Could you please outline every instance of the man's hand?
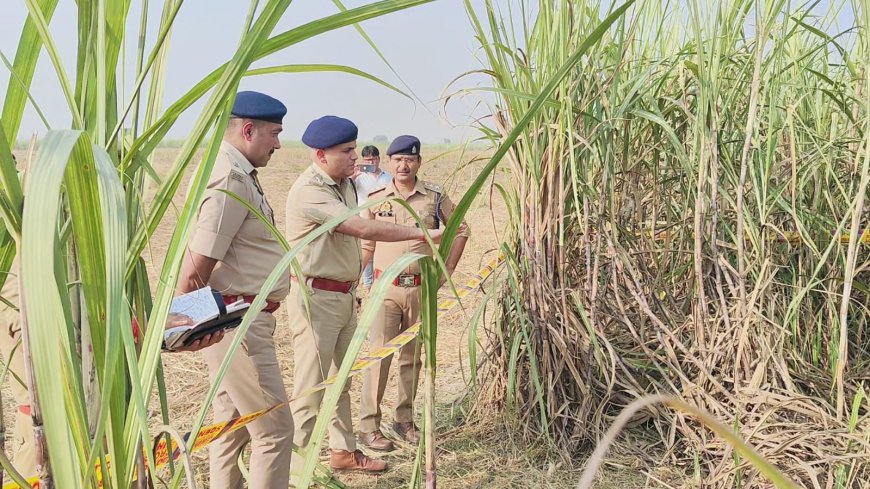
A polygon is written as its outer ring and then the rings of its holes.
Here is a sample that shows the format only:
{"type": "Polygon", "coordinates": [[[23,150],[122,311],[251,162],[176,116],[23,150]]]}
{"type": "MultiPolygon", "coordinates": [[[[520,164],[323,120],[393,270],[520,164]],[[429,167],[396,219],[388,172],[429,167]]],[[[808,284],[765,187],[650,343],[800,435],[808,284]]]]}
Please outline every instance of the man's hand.
{"type": "MultiPolygon", "coordinates": [[[[441,238],[444,232],[444,228],[440,228],[436,229],[429,229],[428,231],[429,235],[435,244],[440,243],[441,238]]],[[[461,223],[457,230],[456,236],[461,236],[467,231],[468,227],[465,223],[461,223]]],[[[421,240],[425,241],[425,236],[421,240]]]]}
{"type": "Polygon", "coordinates": [[[224,331],[218,331],[198,339],[186,346],[183,346],[174,351],[183,351],[188,352],[197,351],[208,347],[218,343],[224,338],[224,331]]]}
{"type": "MultiPolygon", "coordinates": [[[[181,347],[173,351],[197,351],[208,347],[221,341],[224,335],[223,331],[219,331],[200,338],[188,345],[181,347]]],[[[183,326],[192,326],[193,322],[191,318],[185,315],[174,313],[169,313],[166,323],[165,329],[183,326]]]]}
{"type": "Polygon", "coordinates": [[[177,327],[186,326],[193,326],[193,322],[191,318],[185,315],[171,312],[168,315],[167,320],[165,325],[165,329],[169,329],[177,327]]]}

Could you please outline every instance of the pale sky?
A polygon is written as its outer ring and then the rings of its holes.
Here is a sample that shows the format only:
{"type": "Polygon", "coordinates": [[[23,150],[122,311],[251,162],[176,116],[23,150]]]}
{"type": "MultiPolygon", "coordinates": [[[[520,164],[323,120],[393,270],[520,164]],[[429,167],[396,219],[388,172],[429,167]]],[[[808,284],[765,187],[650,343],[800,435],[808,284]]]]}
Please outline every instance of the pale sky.
{"type": "MultiPolygon", "coordinates": [[[[412,90],[426,103],[421,104],[367,80],[342,73],[278,74],[247,78],[239,85],[241,90],[261,90],[283,101],[288,107],[282,140],[299,140],[308,122],[327,113],[353,119],[360,128],[360,139],[364,141],[383,134],[391,139],[401,134],[414,134],[430,144],[449,138],[455,143],[480,135],[468,126],[490,112],[485,103],[493,97],[482,93],[453,98],[445,111],[441,98],[447,85],[462,73],[483,68],[463,0],[439,0],[365,22],[362,26],[412,90]]],[[[164,98],[164,108],[187,91],[194,83],[232,56],[250,2],[242,0],[185,0],[172,33],[164,98]]],[[[406,91],[409,91],[351,26],[300,43],[256,63],[254,67],[288,64],[318,63],[347,65],[366,71],[406,91]]],[[[69,113],[50,61],[42,52],[31,93],[55,129],[70,126],[69,113]]],[[[75,1],[60,1],[50,27],[69,74],[75,66],[76,20],[75,1]]],[[[23,0],[3,0],[3,14],[0,18],[0,50],[12,60],[27,11],[23,0]]],[[[272,35],[338,11],[331,0],[294,0],[272,35]]],[[[45,134],[45,129],[32,107],[27,108],[18,140],[45,134]]],[[[179,120],[168,137],[183,138],[200,112],[198,103],[179,120]]],[[[480,74],[463,78],[454,88],[469,88],[489,85],[486,77],[480,74]]],[[[128,32],[137,33],[141,0],[132,1],[128,24],[128,32]]],[[[150,19],[151,47],[163,2],[152,0],[150,19]]],[[[840,29],[853,23],[849,2],[835,1],[844,8],[837,17],[840,29]]],[[[0,63],[0,89],[5,91],[10,73],[0,63]]],[[[814,10],[824,17],[831,0],[821,0],[814,10]]],[[[348,8],[368,4],[374,0],[344,0],[348,8]]],[[[132,66],[135,44],[127,45],[128,66],[132,66]]],[[[134,77],[131,69],[127,74],[127,94],[134,77]]],[[[480,13],[484,0],[470,0],[480,13]]],[[[494,0],[493,5],[504,6],[508,0],[494,0]]],[[[135,43],[135,34],[128,36],[128,43],[135,43]]]]}
{"type": "MultiPolygon", "coordinates": [[[[355,121],[360,128],[360,140],[369,140],[378,134],[393,137],[407,133],[417,135],[426,142],[436,143],[448,137],[454,142],[478,135],[467,127],[473,119],[486,113],[474,96],[450,102],[446,114],[439,99],[449,83],[462,73],[482,68],[476,57],[479,53],[462,0],[438,0],[360,24],[401,76],[426,104],[421,104],[367,80],[342,73],[276,74],[243,79],[239,89],[263,91],[281,100],[288,108],[282,139],[298,140],[310,120],[326,114],[340,115],[355,121]]],[[[185,0],[176,21],[170,45],[164,107],[186,92],[195,82],[231,57],[238,41],[249,3],[241,0],[185,0]]],[[[349,65],[377,76],[407,92],[406,88],[351,26],[300,43],[256,63],[254,67],[288,64],[320,63],[349,65]]],[[[67,128],[70,124],[69,112],[50,62],[43,50],[32,88],[32,95],[54,128],[67,128]]],[[[50,26],[69,74],[75,67],[75,1],[60,1],[50,26]]],[[[26,14],[24,1],[5,1],[0,19],[0,50],[11,60],[14,56],[26,14]]],[[[272,35],[338,11],[331,0],[295,0],[290,6],[272,35]]],[[[33,109],[28,106],[18,138],[27,140],[31,134],[43,135],[46,130],[33,109]]],[[[169,137],[183,138],[195,120],[201,106],[196,104],[175,126],[169,137]]],[[[133,0],[129,17],[131,33],[138,29],[140,2],[133,0]]],[[[151,34],[153,39],[163,2],[152,1],[151,34]]],[[[462,80],[462,88],[486,84],[485,77],[479,75],[462,80]]],[[[0,86],[5,91],[9,76],[8,70],[0,63],[0,86]]],[[[347,8],[372,3],[362,0],[344,0],[347,8]]],[[[128,45],[129,62],[136,46],[128,45]]],[[[128,88],[132,81],[132,72],[127,75],[128,88]]],[[[135,42],[135,35],[127,38],[129,43],[135,42]]],[[[473,0],[479,8],[483,1],[473,0]]]]}

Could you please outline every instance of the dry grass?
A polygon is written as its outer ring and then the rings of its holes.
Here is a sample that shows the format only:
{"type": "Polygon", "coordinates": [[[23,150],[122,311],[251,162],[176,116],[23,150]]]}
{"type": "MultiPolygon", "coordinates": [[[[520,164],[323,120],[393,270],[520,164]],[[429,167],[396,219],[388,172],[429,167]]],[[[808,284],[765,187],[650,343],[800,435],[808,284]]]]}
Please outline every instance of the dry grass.
{"type": "MultiPolygon", "coordinates": [[[[567,0],[521,2],[533,20],[490,7],[479,9],[478,36],[486,70],[500,94],[492,115],[497,131],[491,134],[494,147],[511,146],[502,163],[512,175],[505,191],[512,227],[506,248],[512,271],[500,290],[497,327],[488,331],[492,347],[485,393],[496,409],[514,411],[529,441],[550,437],[566,459],[579,460],[597,442],[622,408],[647,395],[670,395],[706,410],[754,446],[767,461],[809,488],[870,486],[870,407],[863,394],[867,373],[870,248],[841,242],[841,234],[857,237],[870,223],[865,207],[870,170],[867,157],[866,10],[856,9],[855,46],[847,44],[841,55],[860,67],[854,73],[828,54],[831,17],[850,2],[834,1],[814,12],[782,2],[639,2],[586,52],[584,38],[595,33],[612,2],[593,2],[584,9],[567,0]],[[829,83],[850,103],[840,106],[825,98],[829,83]]],[[[673,463],[701,475],[705,487],[769,487],[769,481],[702,422],[692,416],[656,407],[640,411],[632,423],[651,423],[673,463]]]]}

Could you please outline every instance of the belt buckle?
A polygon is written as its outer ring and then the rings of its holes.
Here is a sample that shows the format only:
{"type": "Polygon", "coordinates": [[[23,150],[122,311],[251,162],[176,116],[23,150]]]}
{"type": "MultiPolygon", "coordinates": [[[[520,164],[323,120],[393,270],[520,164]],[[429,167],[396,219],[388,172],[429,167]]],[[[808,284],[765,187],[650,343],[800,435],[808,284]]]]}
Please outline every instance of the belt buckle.
{"type": "Polygon", "coordinates": [[[397,285],[401,287],[415,287],[415,275],[411,274],[402,274],[397,277],[397,285]]]}

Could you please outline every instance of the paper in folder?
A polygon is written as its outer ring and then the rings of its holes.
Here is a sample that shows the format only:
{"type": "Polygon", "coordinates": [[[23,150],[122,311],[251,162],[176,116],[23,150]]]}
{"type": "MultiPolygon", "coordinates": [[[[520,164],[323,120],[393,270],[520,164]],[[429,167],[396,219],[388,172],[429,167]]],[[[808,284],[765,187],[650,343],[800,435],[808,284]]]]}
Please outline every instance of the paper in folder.
{"type": "Polygon", "coordinates": [[[168,350],[174,350],[187,345],[204,336],[218,331],[232,329],[239,325],[250,304],[241,299],[231,304],[225,304],[222,295],[207,285],[206,287],[190,292],[174,298],[170,306],[170,312],[185,315],[191,318],[194,324],[166,329],[164,336],[164,348],[168,350]]]}

